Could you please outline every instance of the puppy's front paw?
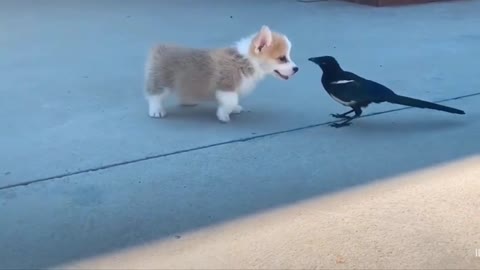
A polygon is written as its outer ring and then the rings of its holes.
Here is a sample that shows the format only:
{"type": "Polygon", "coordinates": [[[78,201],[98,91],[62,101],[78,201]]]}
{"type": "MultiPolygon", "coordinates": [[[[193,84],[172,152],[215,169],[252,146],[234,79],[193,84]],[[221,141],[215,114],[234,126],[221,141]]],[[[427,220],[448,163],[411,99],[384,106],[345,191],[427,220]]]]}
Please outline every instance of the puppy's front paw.
{"type": "Polygon", "coordinates": [[[217,116],[218,120],[220,120],[222,122],[226,123],[230,121],[230,117],[228,113],[226,113],[223,109],[219,108],[217,111],[217,116]]]}
{"type": "Polygon", "coordinates": [[[150,108],[149,111],[149,116],[153,118],[162,118],[166,117],[166,111],[162,109],[156,108],[150,108]]]}
{"type": "Polygon", "coordinates": [[[243,111],[243,107],[239,105],[236,105],[233,110],[232,113],[233,113],[237,114],[242,112],[243,111]]]}

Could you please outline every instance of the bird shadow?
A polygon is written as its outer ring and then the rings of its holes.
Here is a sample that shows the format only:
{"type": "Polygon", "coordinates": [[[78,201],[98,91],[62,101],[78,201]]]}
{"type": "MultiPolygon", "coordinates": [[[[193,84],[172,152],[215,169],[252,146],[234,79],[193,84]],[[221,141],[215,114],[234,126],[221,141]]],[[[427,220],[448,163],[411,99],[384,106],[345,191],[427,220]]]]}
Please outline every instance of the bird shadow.
{"type": "Polygon", "coordinates": [[[353,122],[349,127],[362,132],[369,133],[377,133],[381,132],[384,133],[413,132],[435,132],[468,126],[470,121],[465,119],[458,120],[454,119],[443,119],[421,118],[419,117],[414,119],[409,118],[395,119],[372,119],[360,118],[353,122]]]}

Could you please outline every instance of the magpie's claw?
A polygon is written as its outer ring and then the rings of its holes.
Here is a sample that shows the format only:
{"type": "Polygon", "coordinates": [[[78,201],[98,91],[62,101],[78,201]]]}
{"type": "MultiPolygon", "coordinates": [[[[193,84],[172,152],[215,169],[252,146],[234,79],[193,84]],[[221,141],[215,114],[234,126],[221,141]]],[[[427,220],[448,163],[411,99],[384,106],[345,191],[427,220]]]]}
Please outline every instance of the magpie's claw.
{"type": "Polygon", "coordinates": [[[331,116],[335,118],[350,119],[351,117],[344,114],[330,114],[331,116]]]}

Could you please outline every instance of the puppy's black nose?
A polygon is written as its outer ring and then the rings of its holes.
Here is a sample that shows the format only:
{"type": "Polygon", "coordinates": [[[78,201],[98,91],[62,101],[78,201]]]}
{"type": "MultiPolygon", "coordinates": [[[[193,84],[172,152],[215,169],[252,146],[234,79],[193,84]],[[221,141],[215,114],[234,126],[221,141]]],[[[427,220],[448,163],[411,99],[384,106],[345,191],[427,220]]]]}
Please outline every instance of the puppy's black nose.
{"type": "Polygon", "coordinates": [[[299,68],[297,67],[293,67],[293,71],[294,73],[298,72],[299,68]]]}

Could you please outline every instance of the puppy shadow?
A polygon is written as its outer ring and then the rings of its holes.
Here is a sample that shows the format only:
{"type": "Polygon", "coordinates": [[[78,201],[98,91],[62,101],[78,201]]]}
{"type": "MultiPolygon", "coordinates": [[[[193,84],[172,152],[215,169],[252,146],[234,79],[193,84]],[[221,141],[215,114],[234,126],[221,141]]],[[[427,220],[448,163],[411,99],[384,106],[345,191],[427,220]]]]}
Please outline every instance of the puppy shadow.
{"type": "Polygon", "coordinates": [[[216,117],[216,109],[214,106],[202,105],[186,105],[174,104],[166,107],[167,112],[167,116],[161,121],[170,122],[179,121],[184,122],[207,123],[214,123],[219,121],[216,117]]]}
{"type": "Polygon", "coordinates": [[[163,118],[162,121],[171,122],[180,122],[190,124],[194,124],[217,125],[222,124],[228,126],[234,126],[239,128],[252,127],[257,127],[260,125],[264,125],[273,121],[276,120],[277,115],[272,112],[266,111],[259,109],[251,109],[245,105],[243,111],[239,113],[234,113],[230,114],[230,123],[224,123],[219,120],[216,115],[217,106],[208,104],[188,105],[175,104],[167,107],[167,117],[163,118]]]}

